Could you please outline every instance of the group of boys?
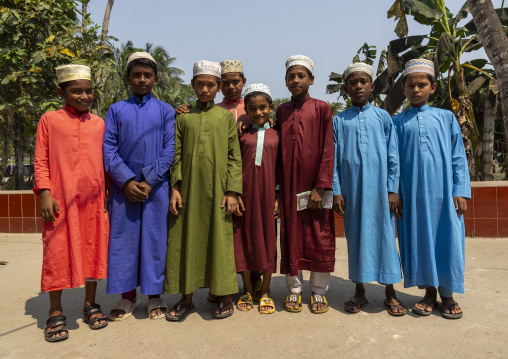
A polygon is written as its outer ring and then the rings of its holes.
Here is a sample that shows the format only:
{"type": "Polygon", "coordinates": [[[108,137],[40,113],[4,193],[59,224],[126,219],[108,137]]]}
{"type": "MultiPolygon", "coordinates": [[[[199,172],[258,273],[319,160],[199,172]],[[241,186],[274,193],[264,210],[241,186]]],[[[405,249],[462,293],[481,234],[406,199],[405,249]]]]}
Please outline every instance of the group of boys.
{"type": "MultiPolygon", "coordinates": [[[[237,133],[251,126],[241,93],[246,81],[240,61],[202,62],[194,63],[192,85],[198,101],[194,107],[175,109],[150,95],[158,80],[156,62],[148,53],[138,52],[130,55],[125,76],[134,96],[111,106],[104,121],[87,110],[92,102],[91,69],[80,64],[57,67],[58,93],[67,103],[62,109],[44,114],[39,123],[36,142],[34,191],[40,194],[44,244],[42,290],[50,293],[50,311],[44,334],[46,341],[59,341],[69,337],[61,304],[62,289],[85,285],[84,319],[93,330],[106,327],[109,320],[125,320],[141,304],[135,290],[149,297],[146,311],[148,318],[182,321],[193,308],[193,292],[200,287],[211,288],[207,298],[216,304],[213,316],[218,319],[232,316],[234,309],[231,295],[238,291],[233,243],[233,216],[242,206],[242,160],[237,133]],[[107,292],[123,295],[107,317],[95,301],[97,281],[107,277],[107,292]],[[169,309],[160,297],[162,293],[182,293],[181,300],[169,309]],[[215,106],[215,96],[221,90],[226,98],[215,106]],[[108,212],[103,208],[109,191],[108,212]]],[[[298,54],[286,60],[286,84],[293,97],[277,108],[275,125],[279,138],[277,180],[280,203],[281,274],[285,274],[289,293],[283,308],[289,312],[302,312],[303,269],[310,271],[311,311],[317,314],[329,310],[325,296],[336,261],[333,211],[324,205],[325,191],[333,190],[333,209],[343,216],[348,246],[350,280],[356,283],[355,295],[343,305],[346,311],[357,314],[367,302],[363,283],[376,281],[386,286],[386,305],[391,316],[405,315],[408,309],[397,299],[393,285],[403,279],[395,239],[394,215],[400,218],[397,223],[405,287],[417,285],[426,289],[426,295],[412,310],[426,316],[434,310],[438,286],[445,318],[460,318],[463,313],[451,294],[463,292],[464,252],[464,227],[462,217],[470,191],[467,164],[457,121],[451,112],[429,107],[428,100],[436,88],[433,62],[420,59],[408,62],[404,75],[404,91],[412,107],[391,119],[387,112],[368,104],[373,85],[373,69],[365,63],[354,63],[345,70],[346,89],[353,106],[333,118],[328,103],[309,97],[308,91],[314,80],[312,59],[298,54]],[[297,195],[310,191],[306,210],[297,210],[297,195]]]]}

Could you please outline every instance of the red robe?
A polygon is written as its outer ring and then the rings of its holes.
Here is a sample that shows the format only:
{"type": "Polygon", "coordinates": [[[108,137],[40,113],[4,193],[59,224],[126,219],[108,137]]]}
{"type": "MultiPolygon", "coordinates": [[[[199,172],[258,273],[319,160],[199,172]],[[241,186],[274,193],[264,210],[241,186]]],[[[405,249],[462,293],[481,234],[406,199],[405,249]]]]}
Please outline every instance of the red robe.
{"type": "Polygon", "coordinates": [[[276,195],[276,171],[279,140],[279,133],[273,129],[265,130],[263,150],[261,166],[255,166],[255,160],[258,134],[258,130],[250,128],[239,138],[242,157],[243,193],[242,198],[245,208],[242,217],[234,216],[234,235],[236,270],[238,272],[247,270],[256,271],[266,271],[272,273],[276,273],[277,245],[277,237],[276,220],[274,220],[274,206],[276,195]]]}
{"type": "Polygon", "coordinates": [[[43,239],[43,263],[41,285],[43,291],[51,291],[81,286],[85,284],[85,278],[105,279],[107,272],[108,237],[109,229],[107,214],[105,210],[105,181],[102,146],[105,124],[101,118],[87,112],[79,116],[69,105],[57,111],[45,113],[39,121],[36,139],[34,171],[35,169],[35,184],[34,191],[37,195],[41,189],[49,189],[59,208],[59,214],[54,213],[56,220],[52,224],[42,221],[43,239]]]}
{"type": "Polygon", "coordinates": [[[297,212],[296,206],[297,200],[296,195],[306,191],[310,191],[315,187],[332,188],[334,161],[333,127],[330,106],[325,102],[307,96],[299,102],[290,101],[279,106],[276,113],[277,125],[280,129],[280,140],[281,162],[279,168],[279,175],[281,211],[281,274],[297,275],[298,270],[308,270],[318,272],[333,272],[335,261],[335,242],[333,213],[331,209],[312,210],[308,209],[297,212]]]}

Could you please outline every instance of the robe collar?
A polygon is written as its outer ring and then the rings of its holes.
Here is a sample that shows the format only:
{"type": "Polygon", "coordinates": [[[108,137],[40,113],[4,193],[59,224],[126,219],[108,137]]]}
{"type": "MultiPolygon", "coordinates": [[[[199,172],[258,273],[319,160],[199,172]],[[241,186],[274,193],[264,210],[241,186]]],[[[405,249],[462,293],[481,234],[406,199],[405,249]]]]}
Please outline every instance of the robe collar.
{"type": "Polygon", "coordinates": [[[197,100],[196,103],[196,107],[201,110],[205,110],[210,109],[215,105],[213,100],[206,103],[200,102],[202,101],[197,100]]]}
{"type": "Polygon", "coordinates": [[[133,98],[136,103],[137,104],[139,105],[144,104],[152,98],[151,92],[150,94],[143,96],[143,99],[141,103],[139,102],[140,98],[137,96],[133,94],[133,98]]]}
{"type": "Polygon", "coordinates": [[[252,128],[257,130],[261,129],[265,129],[265,130],[270,128],[270,124],[268,120],[263,126],[260,126],[254,123],[252,123],[252,128]]]}
{"type": "Polygon", "coordinates": [[[300,109],[303,105],[303,104],[309,100],[310,100],[310,96],[307,92],[307,95],[302,99],[298,101],[295,101],[292,96],[291,99],[291,103],[294,109],[295,108],[300,109]]]}
{"type": "Polygon", "coordinates": [[[427,104],[421,107],[420,108],[411,106],[410,109],[411,112],[416,113],[420,112],[421,111],[426,111],[430,109],[430,108],[429,104],[427,104]]]}
{"type": "Polygon", "coordinates": [[[358,112],[362,111],[366,111],[371,108],[371,105],[368,103],[361,108],[359,106],[351,105],[350,109],[353,111],[358,112]]]}
{"type": "Polygon", "coordinates": [[[69,112],[76,117],[80,119],[84,117],[89,114],[89,110],[88,109],[80,115],[77,113],[75,109],[67,104],[65,104],[64,109],[69,112]]]}

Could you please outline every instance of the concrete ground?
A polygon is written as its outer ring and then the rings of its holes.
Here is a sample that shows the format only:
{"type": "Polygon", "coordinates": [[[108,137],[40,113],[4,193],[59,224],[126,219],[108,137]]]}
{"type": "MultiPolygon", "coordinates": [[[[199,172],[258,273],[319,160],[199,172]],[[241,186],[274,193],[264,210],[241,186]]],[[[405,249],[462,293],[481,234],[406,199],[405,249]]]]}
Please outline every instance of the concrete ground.
{"type": "MultiPolygon", "coordinates": [[[[315,315],[310,313],[308,307],[310,293],[306,287],[304,294],[304,311],[297,314],[285,312],[282,308],[286,293],[284,277],[277,275],[273,278],[272,294],[277,306],[277,312],[271,315],[260,315],[256,309],[249,312],[236,311],[232,317],[224,320],[212,320],[212,305],[206,301],[206,289],[200,289],[195,294],[195,309],[183,323],[170,323],[165,320],[147,320],[145,308],[147,298],[143,297],[141,306],[135,311],[134,316],[122,322],[112,322],[104,330],[93,331],[81,320],[81,313],[84,288],[64,290],[64,314],[68,317],[69,339],[59,343],[48,343],[44,341],[42,329],[47,318],[48,296],[39,292],[42,251],[40,234],[0,234],[0,261],[7,261],[7,265],[0,265],[0,358],[169,358],[237,358],[241,357],[264,358],[312,357],[339,358],[369,357],[374,358],[426,358],[431,357],[498,358],[508,357],[508,292],[507,288],[508,258],[508,239],[466,238],[466,294],[455,296],[465,313],[461,320],[447,320],[442,318],[439,306],[430,317],[420,317],[411,313],[399,318],[389,316],[383,306],[384,288],[376,283],[366,285],[369,302],[362,313],[354,315],[344,312],[343,305],[353,294],[354,284],[347,280],[347,256],[345,238],[337,239],[337,263],[327,298],[331,308],[327,314],[315,315]]],[[[400,284],[395,286],[399,293],[399,298],[410,308],[424,292],[417,289],[406,289],[400,284]]],[[[118,296],[105,294],[105,282],[100,282],[97,300],[108,313],[118,296]]],[[[176,295],[163,295],[169,306],[180,298],[176,295]]]]}

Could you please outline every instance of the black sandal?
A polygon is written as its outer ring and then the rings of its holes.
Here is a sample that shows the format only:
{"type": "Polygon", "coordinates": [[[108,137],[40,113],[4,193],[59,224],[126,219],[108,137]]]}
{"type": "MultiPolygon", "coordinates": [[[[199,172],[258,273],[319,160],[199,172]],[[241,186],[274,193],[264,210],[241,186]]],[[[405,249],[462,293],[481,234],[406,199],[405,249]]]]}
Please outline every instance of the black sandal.
{"type": "Polygon", "coordinates": [[[83,313],[84,319],[83,319],[85,323],[88,323],[90,329],[95,330],[103,328],[107,326],[108,324],[109,317],[104,315],[92,318],[89,318],[93,315],[98,313],[103,314],[100,308],[100,304],[91,304],[85,308],[84,309],[83,313]],[[97,323],[101,321],[102,320],[104,320],[104,323],[97,323]]]}
{"type": "Polygon", "coordinates": [[[55,342],[64,340],[69,337],[68,329],[66,327],[66,317],[62,315],[51,317],[48,319],[44,328],[44,337],[47,342],[55,342]],[[64,335],[56,336],[54,335],[64,332],[66,333],[64,335]],[[48,333],[47,329],[51,329],[48,333]],[[59,327],[59,329],[55,329],[59,327]]]}
{"type": "Polygon", "coordinates": [[[221,302],[217,303],[217,308],[219,309],[219,313],[217,314],[214,310],[214,315],[213,315],[215,319],[222,319],[227,318],[233,315],[234,309],[234,304],[230,299],[229,301],[221,302]],[[232,310],[226,313],[222,313],[222,310],[226,307],[227,309],[227,306],[230,306],[232,310]]]}
{"type": "Polygon", "coordinates": [[[192,310],[194,308],[194,304],[193,302],[189,303],[182,303],[178,302],[169,310],[165,313],[166,320],[172,322],[181,322],[185,320],[188,315],[192,310]],[[175,312],[175,314],[181,310],[182,309],[186,310],[179,316],[174,316],[170,314],[171,310],[175,312]]]}
{"type": "Polygon", "coordinates": [[[458,313],[454,314],[452,312],[455,307],[459,305],[458,304],[457,302],[454,302],[448,305],[443,302],[442,301],[442,306],[447,308],[449,311],[449,313],[442,312],[442,317],[446,318],[447,319],[458,319],[462,318],[463,314],[463,312],[458,313]]]}

